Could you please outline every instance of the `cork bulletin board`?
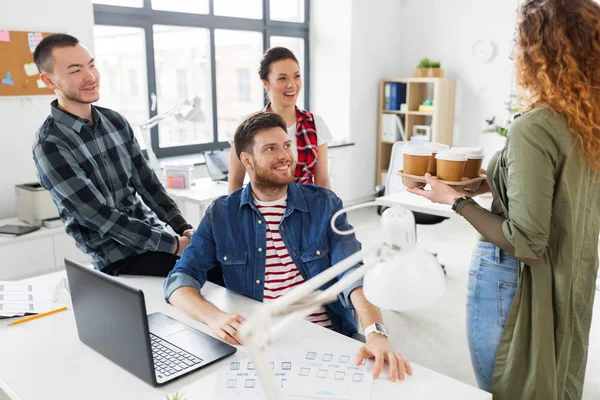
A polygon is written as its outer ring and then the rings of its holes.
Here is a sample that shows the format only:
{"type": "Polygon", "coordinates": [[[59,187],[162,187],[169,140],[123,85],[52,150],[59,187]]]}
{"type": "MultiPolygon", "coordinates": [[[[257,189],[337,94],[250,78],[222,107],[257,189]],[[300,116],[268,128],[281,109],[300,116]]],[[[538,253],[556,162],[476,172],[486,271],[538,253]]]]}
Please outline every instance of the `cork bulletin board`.
{"type": "Polygon", "coordinates": [[[0,96],[22,96],[45,95],[52,95],[53,91],[45,87],[39,77],[39,72],[33,61],[33,55],[36,45],[44,38],[52,33],[27,31],[18,31],[4,30],[0,29],[0,96]]]}

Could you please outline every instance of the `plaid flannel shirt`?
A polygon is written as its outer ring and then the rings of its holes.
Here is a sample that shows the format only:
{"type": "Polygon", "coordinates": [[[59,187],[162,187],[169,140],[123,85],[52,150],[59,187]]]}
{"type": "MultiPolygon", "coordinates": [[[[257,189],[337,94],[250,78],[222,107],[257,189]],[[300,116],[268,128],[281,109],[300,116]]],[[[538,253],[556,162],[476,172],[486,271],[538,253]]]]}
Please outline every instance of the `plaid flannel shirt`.
{"type": "Polygon", "coordinates": [[[161,221],[165,222],[180,234],[187,229],[191,229],[149,165],[141,152],[130,125],[122,115],[109,109],[92,106],[93,123],[60,109],[56,100],[51,103],[51,113],[37,133],[33,149],[33,156],[41,185],[49,191],[66,226],[67,233],[73,237],[81,250],[92,256],[94,265],[98,270],[125,258],[151,251],[172,253],[176,238],[167,231],[161,221]]]}

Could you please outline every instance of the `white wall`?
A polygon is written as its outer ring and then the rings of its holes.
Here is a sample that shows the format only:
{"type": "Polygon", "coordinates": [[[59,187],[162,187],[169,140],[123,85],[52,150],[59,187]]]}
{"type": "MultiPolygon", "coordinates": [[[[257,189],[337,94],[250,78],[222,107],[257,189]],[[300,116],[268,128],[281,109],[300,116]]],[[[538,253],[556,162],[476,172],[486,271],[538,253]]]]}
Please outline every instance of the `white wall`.
{"type": "Polygon", "coordinates": [[[375,192],[375,164],[377,124],[377,93],[380,79],[387,76],[398,76],[401,71],[398,67],[403,57],[401,52],[384,50],[397,48],[398,39],[403,33],[403,27],[395,22],[402,9],[401,1],[393,0],[379,0],[375,3],[364,0],[312,0],[311,5],[311,111],[321,114],[333,131],[340,129],[348,129],[355,146],[329,150],[333,161],[334,189],[347,204],[367,199],[375,192]]]}
{"type": "Polygon", "coordinates": [[[447,75],[457,79],[454,145],[478,145],[484,147],[489,155],[502,147],[504,140],[496,134],[480,134],[486,127],[485,120],[495,115],[505,117],[504,103],[508,100],[512,85],[512,64],[509,58],[509,43],[514,31],[515,15],[518,0],[377,0],[311,0],[311,111],[321,114],[333,130],[347,127],[356,146],[330,150],[330,154],[334,159],[334,189],[348,203],[363,200],[372,193],[375,183],[377,113],[377,95],[380,79],[395,76],[411,76],[419,60],[424,57],[441,61],[447,75]],[[492,40],[496,47],[496,56],[490,63],[478,64],[471,55],[472,44],[479,39],[492,40]]]}
{"type": "MultiPolygon", "coordinates": [[[[34,96],[25,98],[0,97],[0,218],[16,216],[14,184],[37,181],[32,155],[32,145],[36,131],[50,112],[49,103],[53,100],[54,96],[34,96]]],[[[89,48],[93,48],[93,10],[90,0],[53,0],[49,1],[37,0],[22,1],[0,0],[0,29],[54,32],[62,32],[74,35],[89,48]]]]}
{"type": "MultiPolygon", "coordinates": [[[[454,138],[455,145],[462,146],[475,145],[484,147],[488,154],[496,151],[504,144],[502,138],[496,134],[481,134],[486,127],[485,120],[495,115],[499,118],[506,118],[505,103],[514,89],[513,80],[513,64],[509,57],[511,40],[514,33],[518,0],[422,0],[407,2],[404,12],[405,17],[403,23],[410,33],[426,20],[427,29],[423,34],[422,47],[412,48],[402,69],[409,75],[420,58],[425,57],[441,61],[447,75],[456,79],[457,83],[454,138]],[[490,62],[482,64],[475,60],[471,53],[474,42],[482,39],[493,41],[496,49],[495,56],[490,62]],[[426,12],[426,19],[412,17],[418,12],[426,12]]],[[[409,35],[404,35],[411,42],[419,39],[409,35]]]]}

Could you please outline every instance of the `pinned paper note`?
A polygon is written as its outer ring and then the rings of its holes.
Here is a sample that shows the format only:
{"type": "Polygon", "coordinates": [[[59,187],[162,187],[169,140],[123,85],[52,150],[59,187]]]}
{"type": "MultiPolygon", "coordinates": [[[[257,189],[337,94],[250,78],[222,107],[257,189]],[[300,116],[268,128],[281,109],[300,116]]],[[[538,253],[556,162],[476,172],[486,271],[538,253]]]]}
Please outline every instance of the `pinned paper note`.
{"type": "Polygon", "coordinates": [[[43,38],[42,39],[42,35],[39,31],[35,33],[27,33],[28,41],[29,48],[31,52],[32,54],[39,43],[40,43],[43,38]]]}
{"type": "Polygon", "coordinates": [[[0,42],[10,42],[10,35],[8,30],[0,30],[0,42]]]}
{"type": "Polygon", "coordinates": [[[24,65],[25,72],[27,76],[31,76],[38,75],[39,73],[39,71],[35,63],[30,63],[24,65]]]}
{"type": "Polygon", "coordinates": [[[47,87],[41,79],[39,79],[38,78],[37,83],[38,88],[43,89],[43,88],[47,88],[47,87]]]}
{"type": "Polygon", "coordinates": [[[14,86],[14,81],[13,81],[11,76],[12,76],[11,72],[6,72],[6,76],[1,81],[2,84],[14,86]]]}

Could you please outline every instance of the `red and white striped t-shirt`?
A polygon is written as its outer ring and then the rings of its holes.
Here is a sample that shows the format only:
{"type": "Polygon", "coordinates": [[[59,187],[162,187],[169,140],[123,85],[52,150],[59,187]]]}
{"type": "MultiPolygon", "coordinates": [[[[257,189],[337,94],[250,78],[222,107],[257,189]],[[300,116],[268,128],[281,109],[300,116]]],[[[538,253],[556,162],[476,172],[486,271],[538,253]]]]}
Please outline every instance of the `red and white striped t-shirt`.
{"type": "MultiPolygon", "coordinates": [[[[272,202],[263,202],[255,199],[256,206],[263,216],[267,224],[266,239],[266,258],[264,288],[264,303],[272,301],[288,292],[292,287],[302,284],[304,280],[288,252],[279,232],[280,223],[285,211],[287,203],[287,194],[282,198],[272,202]]],[[[327,328],[332,328],[332,324],[324,308],[320,307],[317,311],[306,317],[307,320],[327,328]]]]}

